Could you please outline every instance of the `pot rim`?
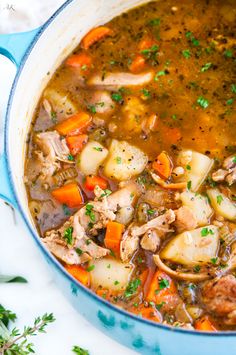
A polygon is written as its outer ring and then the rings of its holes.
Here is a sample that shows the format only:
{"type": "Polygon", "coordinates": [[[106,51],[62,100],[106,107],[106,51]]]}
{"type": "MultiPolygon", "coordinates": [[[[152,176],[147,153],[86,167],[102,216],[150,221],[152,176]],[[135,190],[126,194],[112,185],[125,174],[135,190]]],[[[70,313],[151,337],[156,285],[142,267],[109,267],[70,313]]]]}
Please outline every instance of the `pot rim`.
{"type": "Polygon", "coordinates": [[[123,309],[119,308],[111,303],[95,294],[92,290],[84,286],[71,276],[60,263],[41,242],[39,234],[35,233],[25,214],[23,206],[18,198],[17,192],[14,183],[10,167],[9,158],[9,122],[11,109],[14,99],[14,95],[17,88],[18,81],[21,75],[23,69],[35,45],[40,39],[44,31],[52,24],[54,20],[65,8],[76,0],[66,0],[55,12],[41,27],[33,39],[30,45],[25,52],[22,58],[11,88],[7,106],[4,128],[4,149],[6,153],[6,163],[9,180],[20,213],[30,233],[45,256],[49,258],[59,272],[63,274],[64,277],[78,288],[84,293],[91,297],[96,301],[103,304],[111,310],[129,318],[142,324],[150,326],[154,328],[181,334],[190,334],[196,336],[215,337],[234,336],[236,335],[236,331],[205,332],[180,328],[166,325],[149,320],[138,316],[123,309]]]}

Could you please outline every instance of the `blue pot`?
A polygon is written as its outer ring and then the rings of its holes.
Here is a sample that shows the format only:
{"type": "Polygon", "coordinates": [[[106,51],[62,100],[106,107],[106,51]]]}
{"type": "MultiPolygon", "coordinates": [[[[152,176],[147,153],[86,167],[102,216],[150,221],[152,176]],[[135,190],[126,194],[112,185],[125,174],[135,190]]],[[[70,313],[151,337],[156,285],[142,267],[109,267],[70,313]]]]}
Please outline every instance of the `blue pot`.
{"type": "Polygon", "coordinates": [[[4,139],[4,151],[0,159],[0,197],[15,207],[21,214],[28,228],[29,232],[42,252],[43,256],[50,265],[55,275],[58,285],[78,311],[83,315],[94,325],[109,336],[142,354],[173,355],[221,355],[225,353],[229,355],[236,355],[236,343],[235,332],[205,333],[190,331],[177,328],[172,328],[143,319],[118,308],[99,297],[73,279],[42,244],[28,209],[27,201],[23,178],[24,174],[24,156],[26,145],[26,137],[35,107],[44,88],[58,65],[76,46],[85,33],[92,28],[108,21],[122,12],[147,1],[143,0],[69,0],[50,18],[44,26],[31,32],[0,36],[0,52],[12,60],[16,65],[18,70],[10,94],[5,122],[4,139]]]}

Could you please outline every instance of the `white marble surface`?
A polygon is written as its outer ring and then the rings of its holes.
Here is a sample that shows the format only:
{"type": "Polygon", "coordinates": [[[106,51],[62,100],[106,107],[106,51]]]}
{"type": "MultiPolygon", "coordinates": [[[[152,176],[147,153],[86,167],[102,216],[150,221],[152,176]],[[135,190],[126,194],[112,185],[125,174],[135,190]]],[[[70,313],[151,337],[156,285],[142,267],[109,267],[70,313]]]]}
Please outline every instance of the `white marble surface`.
{"type": "MultiPolygon", "coordinates": [[[[136,353],[120,345],[107,337],[96,329],[74,310],[64,297],[53,280],[51,273],[23,223],[19,214],[13,211],[0,200],[0,273],[21,275],[27,278],[29,284],[0,284],[0,303],[7,308],[16,312],[19,318],[16,325],[21,328],[25,325],[31,324],[36,316],[40,315],[46,312],[53,312],[57,321],[49,326],[47,334],[38,336],[33,339],[36,349],[36,355],[67,355],[72,354],[71,349],[73,345],[78,345],[89,350],[91,355],[111,355],[109,354],[131,355],[136,353]]],[[[8,96],[10,85],[15,73],[15,69],[13,65],[0,55],[0,133],[2,133],[2,126],[4,106],[8,96]]],[[[30,28],[34,27],[32,18],[28,14],[23,11],[17,20],[17,26],[10,25],[12,18],[12,14],[2,13],[7,2],[0,0],[0,33],[16,29],[25,30],[25,23],[19,20],[28,18],[28,24],[30,28]]],[[[62,3],[61,0],[51,0],[46,3],[51,4],[50,13],[56,4],[62,3]]],[[[31,8],[35,2],[36,7],[41,8],[40,1],[36,5],[37,0],[30,0],[31,8]]],[[[25,6],[30,1],[24,0],[16,1],[25,6]]],[[[8,3],[17,6],[16,2],[10,1],[8,3]]],[[[2,134],[0,134],[0,141],[2,147],[2,134]]],[[[37,19],[42,23],[43,16],[37,19]]],[[[45,7],[46,1],[40,0],[45,7]]]]}

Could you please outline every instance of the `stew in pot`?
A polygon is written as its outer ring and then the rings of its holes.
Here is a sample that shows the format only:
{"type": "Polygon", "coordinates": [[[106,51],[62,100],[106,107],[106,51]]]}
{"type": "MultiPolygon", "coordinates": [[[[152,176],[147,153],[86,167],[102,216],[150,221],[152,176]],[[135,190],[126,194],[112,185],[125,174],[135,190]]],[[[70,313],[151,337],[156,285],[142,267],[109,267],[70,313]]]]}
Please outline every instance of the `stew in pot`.
{"type": "Polygon", "coordinates": [[[44,91],[37,108],[30,133],[25,169],[25,179],[30,209],[44,244],[74,278],[103,298],[128,311],[152,321],[183,328],[204,331],[236,330],[236,115],[235,111],[236,95],[236,5],[234,0],[165,0],[146,4],[120,16],[105,25],[91,30],[56,72],[44,91]]]}

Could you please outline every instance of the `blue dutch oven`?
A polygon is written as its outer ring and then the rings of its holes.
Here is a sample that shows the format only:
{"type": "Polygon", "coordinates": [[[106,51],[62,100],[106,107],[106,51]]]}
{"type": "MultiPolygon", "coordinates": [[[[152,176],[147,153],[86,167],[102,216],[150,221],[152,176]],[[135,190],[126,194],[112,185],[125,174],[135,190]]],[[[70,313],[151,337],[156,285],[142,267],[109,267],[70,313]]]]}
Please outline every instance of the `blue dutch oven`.
{"type": "Polygon", "coordinates": [[[0,158],[0,197],[15,207],[21,214],[31,234],[54,273],[57,283],[77,310],[95,326],[112,338],[142,354],[175,355],[236,355],[236,332],[204,333],[169,327],[146,320],[118,308],[99,297],[72,278],[42,244],[29,211],[24,183],[24,158],[26,147],[26,140],[33,114],[42,92],[55,70],[65,58],[78,44],[83,36],[92,28],[105,23],[121,13],[148,1],[142,0],[69,0],[40,28],[30,32],[8,35],[0,35],[0,53],[12,60],[17,67],[17,73],[11,91],[7,108],[4,135],[4,150],[0,158]]]}

